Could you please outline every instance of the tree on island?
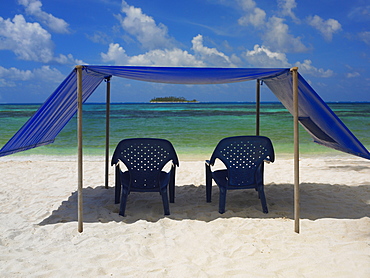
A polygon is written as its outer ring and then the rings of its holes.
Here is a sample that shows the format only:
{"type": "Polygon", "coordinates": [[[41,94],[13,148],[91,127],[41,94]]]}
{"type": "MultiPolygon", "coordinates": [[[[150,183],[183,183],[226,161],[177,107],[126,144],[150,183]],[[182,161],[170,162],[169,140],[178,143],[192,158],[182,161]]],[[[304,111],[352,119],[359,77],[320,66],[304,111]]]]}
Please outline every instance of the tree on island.
{"type": "Polygon", "coordinates": [[[150,100],[150,102],[197,102],[197,100],[187,100],[183,97],[179,97],[169,96],[167,97],[156,97],[150,100]]]}

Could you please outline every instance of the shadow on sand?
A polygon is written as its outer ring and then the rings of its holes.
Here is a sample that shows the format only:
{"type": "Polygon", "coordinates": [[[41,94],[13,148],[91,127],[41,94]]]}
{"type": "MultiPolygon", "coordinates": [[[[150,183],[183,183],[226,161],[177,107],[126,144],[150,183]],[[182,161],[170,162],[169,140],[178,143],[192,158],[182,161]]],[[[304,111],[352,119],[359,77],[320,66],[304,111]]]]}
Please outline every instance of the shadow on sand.
{"type": "MultiPolygon", "coordinates": [[[[212,203],[206,203],[205,198],[205,186],[188,185],[176,187],[176,194],[175,203],[170,204],[171,215],[164,216],[161,198],[159,193],[131,193],[128,198],[125,218],[119,215],[119,204],[114,204],[114,188],[105,189],[102,185],[94,188],[89,187],[83,189],[83,222],[88,223],[104,223],[114,221],[118,222],[133,223],[140,220],[155,222],[165,217],[176,220],[196,220],[209,222],[219,218],[230,218],[234,217],[249,218],[263,218],[267,219],[282,218],[293,219],[293,184],[269,184],[265,186],[265,191],[269,210],[269,214],[263,214],[257,194],[254,190],[237,190],[228,192],[226,206],[226,212],[222,215],[218,213],[218,187],[213,185],[212,203]]],[[[353,186],[309,183],[304,183],[300,185],[301,203],[301,219],[307,219],[314,220],[322,218],[357,219],[370,215],[370,206],[368,198],[370,191],[369,186],[353,186]]],[[[74,192],[67,200],[62,202],[57,210],[53,211],[51,215],[38,224],[44,225],[77,221],[77,192],[74,192]]]]}

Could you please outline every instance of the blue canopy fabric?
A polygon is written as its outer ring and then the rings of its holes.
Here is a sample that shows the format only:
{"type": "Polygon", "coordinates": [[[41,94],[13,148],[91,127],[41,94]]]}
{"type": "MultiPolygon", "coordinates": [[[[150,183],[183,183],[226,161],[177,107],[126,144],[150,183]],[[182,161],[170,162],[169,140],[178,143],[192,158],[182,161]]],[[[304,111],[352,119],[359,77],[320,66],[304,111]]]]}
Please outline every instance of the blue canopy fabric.
{"type": "MultiPolygon", "coordinates": [[[[293,105],[292,95],[293,87],[290,69],[284,68],[199,68],[173,67],[143,67],[121,66],[93,66],[87,65],[83,67],[82,76],[83,102],[85,102],[103,80],[114,76],[143,81],[151,82],[177,84],[216,84],[240,82],[258,79],[263,80],[288,110],[292,113],[293,105]]],[[[75,68],[39,109],[3,147],[0,151],[0,157],[48,144],[53,143],[55,138],[77,111],[77,74],[75,68]]],[[[316,143],[364,158],[370,159],[370,154],[367,150],[308,84],[300,74],[299,77],[299,120],[302,125],[310,134],[316,143]]]]}
{"type": "MultiPolygon", "coordinates": [[[[59,86],[54,92],[36,112],[16,133],[3,147],[0,151],[0,157],[12,154],[52,143],[54,142],[55,138],[69,121],[76,113],[77,109],[77,77],[76,72],[74,69],[59,86]]],[[[83,76],[83,101],[84,103],[93,92],[104,79],[104,76],[98,75],[89,75],[85,73],[83,76]]]]}
{"type": "MultiPolygon", "coordinates": [[[[300,74],[298,74],[298,97],[299,101],[298,110],[298,119],[300,123],[311,136],[316,143],[341,151],[365,158],[370,159],[370,153],[352,133],[328,106],[319,96],[300,74]]],[[[290,73],[286,73],[273,78],[265,79],[264,82],[288,110],[293,115],[293,100],[292,87],[293,89],[292,79],[290,73]]]]}
{"type": "Polygon", "coordinates": [[[289,69],[259,68],[198,68],[176,67],[139,67],[117,66],[86,66],[84,70],[88,73],[94,72],[98,74],[109,75],[142,81],[161,83],[178,84],[218,84],[239,82],[272,77],[277,76],[284,73],[289,72],[289,69]]]}

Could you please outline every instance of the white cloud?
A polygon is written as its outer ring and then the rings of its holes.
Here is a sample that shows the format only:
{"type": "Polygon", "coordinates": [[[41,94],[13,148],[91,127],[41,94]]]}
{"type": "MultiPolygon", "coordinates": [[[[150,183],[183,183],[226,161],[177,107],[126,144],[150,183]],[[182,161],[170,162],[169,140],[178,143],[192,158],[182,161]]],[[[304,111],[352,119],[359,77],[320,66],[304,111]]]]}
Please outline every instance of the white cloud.
{"type": "Polygon", "coordinates": [[[210,48],[203,45],[203,39],[202,35],[198,35],[192,39],[192,44],[193,44],[192,48],[196,56],[197,56],[208,65],[210,66],[231,67],[235,67],[235,66],[231,61],[229,57],[223,53],[218,51],[216,48],[210,48]]]}
{"type": "Polygon", "coordinates": [[[295,65],[299,68],[299,72],[303,74],[307,74],[319,77],[323,77],[325,78],[333,76],[334,73],[331,69],[325,70],[321,68],[319,69],[313,66],[312,65],[312,61],[307,59],[303,63],[299,62],[296,62],[295,65]]]}
{"type": "Polygon", "coordinates": [[[267,30],[263,37],[267,45],[271,48],[275,50],[287,52],[304,52],[308,50],[306,46],[302,43],[300,37],[295,37],[289,33],[289,29],[288,25],[284,23],[284,19],[272,16],[269,20],[266,26],[267,30]]]}
{"type": "Polygon", "coordinates": [[[63,80],[64,76],[60,71],[54,68],[50,68],[49,66],[42,66],[41,68],[37,68],[32,70],[21,70],[14,67],[9,68],[5,68],[0,66],[0,87],[12,87],[16,86],[16,82],[34,80],[41,80],[57,84],[61,80],[63,80]]]}
{"type": "Polygon", "coordinates": [[[250,12],[244,16],[239,19],[238,22],[240,25],[245,26],[252,25],[256,27],[261,26],[263,26],[265,23],[266,14],[265,11],[257,7],[258,8],[254,8],[253,11],[250,12]]]}
{"type": "Polygon", "coordinates": [[[230,58],[230,60],[233,64],[242,66],[243,64],[241,58],[236,55],[237,54],[232,54],[230,58]]]}
{"type": "Polygon", "coordinates": [[[361,41],[362,41],[368,45],[370,45],[370,31],[363,31],[365,32],[360,32],[358,35],[361,41]]]}
{"type": "Polygon", "coordinates": [[[206,65],[203,62],[198,60],[192,55],[187,52],[177,48],[171,49],[172,50],[166,49],[162,50],[158,49],[148,51],[147,53],[135,56],[128,56],[125,51],[118,43],[110,45],[107,53],[101,53],[101,56],[104,62],[113,62],[117,65],[145,65],[168,66],[202,66],[206,65]]]}
{"type": "Polygon", "coordinates": [[[122,12],[126,14],[126,17],[122,18],[120,14],[117,17],[120,22],[123,29],[127,32],[133,36],[140,42],[143,47],[148,49],[165,48],[170,48],[173,46],[172,39],[169,37],[167,27],[161,23],[157,25],[153,18],[143,13],[141,9],[133,6],[129,6],[125,1],[122,1],[122,12]]]}
{"type": "Polygon", "coordinates": [[[282,17],[283,16],[288,16],[292,18],[294,22],[299,23],[300,23],[300,20],[297,18],[292,10],[297,7],[295,0],[278,0],[278,5],[281,10],[282,17]]]}
{"type": "Polygon", "coordinates": [[[53,59],[53,44],[51,40],[51,35],[37,23],[27,23],[22,15],[16,15],[13,20],[0,18],[0,50],[9,50],[14,52],[18,58],[29,61],[48,62],[53,59]]]}
{"type": "Polygon", "coordinates": [[[58,84],[59,82],[65,78],[65,75],[55,68],[51,68],[50,66],[42,66],[41,68],[37,68],[32,70],[33,74],[33,77],[31,78],[34,78],[45,81],[49,81],[49,82],[58,84]]]}
{"type": "Polygon", "coordinates": [[[370,21],[370,5],[364,5],[362,6],[357,6],[351,10],[348,14],[348,17],[352,20],[356,21],[357,22],[363,22],[370,21]]]}
{"type": "Polygon", "coordinates": [[[360,73],[356,72],[350,72],[352,73],[347,73],[346,76],[348,78],[352,78],[361,76],[360,75],[360,73]]]}
{"type": "Polygon", "coordinates": [[[59,57],[55,57],[54,60],[55,61],[60,64],[66,64],[77,65],[86,64],[86,63],[79,59],[75,59],[72,54],[64,55],[65,54],[60,54],[59,57]]]}
{"type": "Polygon", "coordinates": [[[252,0],[238,0],[238,2],[241,7],[246,13],[243,17],[239,18],[238,23],[243,26],[253,25],[253,26],[257,27],[262,26],[265,24],[266,12],[263,10],[257,7],[255,2],[252,0]]]}
{"type": "Polygon", "coordinates": [[[47,13],[42,10],[42,5],[41,1],[37,0],[18,0],[18,3],[24,6],[27,14],[33,16],[43,24],[47,26],[49,28],[54,32],[61,33],[69,33],[68,27],[70,25],[62,19],[55,17],[52,15],[47,13]]]}
{"type": "Polygon", "coordinates": [[[103,62],[108,62],[115,61],[113,62],[117,65],[127,65],[129,57],[127,55],[125,50],[117,43],[115,44],[111,43],[109,46],[108,52],[106,53],[101,53],[101,55],[103,62]]]}
{"type": "MultiPolygon", "coordinates": [[[[265,45],[276,51],[291,52],[305,52],[309,49],[301,42],[301,37],[295,37],[289,33],[289,26],[284,23],[284,19],[276,16],[272,16],[267,19],[265,11],[256,6],[256,2],[252,0],[237,0],[239,7],[247,13],[238,20],[239,25],[246,26],[251,25],[258,29],[259,34],[260,33],[265,45]]],[[[292,11],[296,6],[295,0],[278,0],[278,4],[280,8],[280,14],[283,16],[290,16],[298,24],[299,20],[292,11]]]]}
{"type": "MultiPolygon", "coordinates": [[[[228,56],[214,48],[205,47],[203,44],[203,37],[199,35],[193,38],[192,45],[193,55],[187,51],[175,47],[176,41],[168,35],[168,31],[166,26],[162,24],[157,24],[153,18],[143,13],[141,9],[129,5],[124,1],[122,1],[122,11],[127,16],[117,15],[116,17],[120,22],[123,29],[129,34],[139,41],[141,45],[150,51],[143,54],[135,56],[128,56],[125,50],[118,44],[110,44],[109,48],[107,53],[100,53],[104,62],[113,62],[116,64],[145,65],[187,66],[213,66],[234,67],[234,64],[228,56]]],[[[234,61],[238,60],[233,55],[232,60],[234,61]]]]}
{"type": "Polygon", "coordinates": [[[147,65],[168,66],[197,66],[195,67],[206,66],[203,62],[198,60],[192,55],[187,52],[177,48],[169,50],[168,49],[160,50],[161,49],[152,50],[144,54],[131,57],[129,60],[129,65],[147,65]]]}
{"type": "MultiPolygon", "coordinates": [[[[282,67],[286,68],[288,67],[292,67],[284,53],[270,51],[267,47],[263,46],[255,45],[253,50],[245,52],[245,58],[252,66],[257,67],[282,67]]],[[[319,69],[312,65],[312,61],[307,59],[302,63],[297,61],[294,65],[299,68],[299,72],[306,75],[310,75],[318,77],[322,77],[325,78],[333,76],[333,71],[329,69],[325,70],[321,68],[319,69]]]]}
{"type": "Polygon", "coordinates": [[[28,23],[22,15],[15,15],[14,20],[0,18],[0,50],[10,50],[20,59],[28,61],[42,62],[43,63],[56,62],[62,64],[82,64],[82,61],[73,58],[72,54],[64,55],[60,53],[59,57],[54,57],[54,50],[53,52],[54,45],[51,39],[51,34],[41,27],[39,23],[28,23]]]}
{"type": "Polygon", "coordinates": [[[287,56],[283,53],[270,51],[267,47],[256,44],[254,47],[254,49],[250,51],[246,51],[245,56],[246,59],[252,66],[257,67],[291,67],[291,65],[288,61],[287,56]]]}
{"type": "Polygon", "coordinates": [[[319,31],[327,41],[331,41],[332,39],[333,34],[338,32],[342,30],[341,25],[337,20],[333,19],[324,20],[320,17],[316,15],[307,18],[308,24],[310,25],[319,31]]]}
{"type": "MultiPolygon", "coordinates": [[[[33,75],[31,71],[29,70],[20,70],[14,67],[12,67],[8,69],[0,66],[0,79],[6,81],[4,80],[8,80],[10,82],[6,84],[11,87],[13,83],[15,87],[15,83],[12,81],[24,81],[29,80],[31,79],[33,75]]],[[[4,82],[3,85],[4,87],[4,82]]]]}
{"type": "Polygon", "coordinates": [[[251,0],[237,0],[237,1],[244,11],[245,10],[251,10],[255,8],[256,6],[256,5],[255,1],[251,0]]]}

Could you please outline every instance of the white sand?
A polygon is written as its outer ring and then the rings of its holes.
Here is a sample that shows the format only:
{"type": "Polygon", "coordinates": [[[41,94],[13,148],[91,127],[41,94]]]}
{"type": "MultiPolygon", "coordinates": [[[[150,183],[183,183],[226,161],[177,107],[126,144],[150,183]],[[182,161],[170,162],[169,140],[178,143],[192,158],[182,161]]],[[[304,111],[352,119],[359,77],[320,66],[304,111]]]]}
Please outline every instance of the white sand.
{"type": "Polygon", "coordinates": [[[228,195],[225,215],[218,214],[218,188],[214,186],[212,203],[205,203],[204,166],[202,161],[181,161],[177,172],[176,203],[170,204],[171,216],[164,217],[160,195],[151,193],[133,193],[129,196],[126,217],[118,216],[119,205],[114,204],[113,167],[110,176],[111,189],[104,189],[104,161],[90,158],[84,164],[84,233],[77,233],[77,168],[76,161],[65,159],[60,162],[55,158],[48,161],[35,157],[23,157],[11,156],[0,159],[1,182],[0,189],[0,277],[370,277],[370,161],[346,155],[333,157],[302,158],[301,163],[301,234],[293,232],[293,161],[289,158],[278,158],[274,164],[267,165],[265,169],[265,190],[270,214],[263,214],[255,190],[232,191],[228,195]]]}

